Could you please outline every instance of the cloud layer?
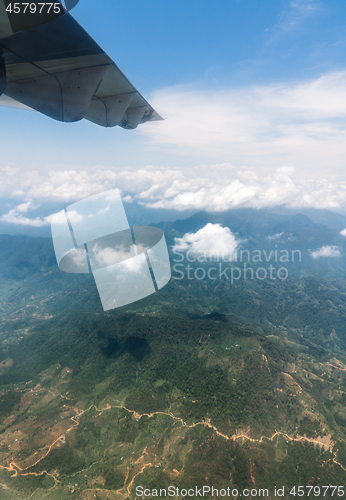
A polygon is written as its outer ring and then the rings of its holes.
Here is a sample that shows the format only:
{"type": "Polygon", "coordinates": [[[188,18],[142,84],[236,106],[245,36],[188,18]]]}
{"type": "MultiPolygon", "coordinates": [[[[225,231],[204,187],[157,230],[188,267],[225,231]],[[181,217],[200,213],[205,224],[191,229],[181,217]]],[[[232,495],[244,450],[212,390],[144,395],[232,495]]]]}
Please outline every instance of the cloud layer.
{"type": "Polygon", "coordinates": [[[270,166],[287,164],[310,170],[312,174],[317,169],[321,172],[330,169],[342,171],[344,164],[344,159],[346,132],[346,71],[328,73],[311,81],[246,87],[245,88],[197,90],[185,87],[170,88],[159,91],[152,98],[153,105],[165,117],[165,121],[155,124],[148,124],[139,131],[155,146],[163,146],[174,154],[183,153],[190,155],[198,154],[213,161],[228,161],[236,165],[270,166]]]}
{"type": "MultiPolygon", "coordinates": [[[[149,123],[138,130],[155,149],[154,154],[161,148],[167,154],[190,156],[189,164],[195,167],[181,167],[186,163],[178,161],[179,167],[168,168],[149,166],[135,170],[116,170],[102,166],[94,166],[91,171],[79,167],[57,170],[52,167],[43,172],[7,167],[0,170],[0,196],[17,200],[18,205],[0,218],[4,222],[37,226],[46,224],[48,220],[31,219],[25,214],[41,203],[69,203],[109,189],[120,188],[124,201],[134,201],[147,207],[182,210],[186,209],[220,211],[243,206],[258,208],[285,204],[292,207],[309,207],[333,209],[339,211],[346,211],[345,147],[346,143],[346,70],[327,74],[317,79],[306,82],[256,86],[244,88],[199,90],[183,87],[161,90],[154,95],[153,104],[166,118],[163,122],[149,123]],[[203,165],[193,160],[198,157],[203,158],[203,165]]],[[[304,6],[310,16],[311,5],[309,1],[292,5],[304,6]]]]}
{"type": "Polygon", "coordinates": [[[267,207],[285,204],[292,207],[304,207],[327,208],[341,211],[346,210],[346,183],[331,182],[324,179],[310,180],[302,179],[299,171],[289,167],[278,168],[272,175],[261,176],[248,169],[239,169],[227,164],[209,166],[203,165],[188,169],[169,169],[150,167],[136,171],[129,170],[117,172],[99,167],[92,172],[85,171],[79,172],[72,170],[53,172],[46,174],[13,172],[9,169],[0,170],[0,195],[6,195],[18,200],[18,206],[0,218],[0,221],[37,226],[47,223],[37,218],[32,220],[22,214],[34,209],[40,203],[68,203],[110,189],[119,188],[125,201],[129,202],[133,201],[148,207],[183,210],[187,209],[217,211],[246,206],[256,208],[267,207]]]}

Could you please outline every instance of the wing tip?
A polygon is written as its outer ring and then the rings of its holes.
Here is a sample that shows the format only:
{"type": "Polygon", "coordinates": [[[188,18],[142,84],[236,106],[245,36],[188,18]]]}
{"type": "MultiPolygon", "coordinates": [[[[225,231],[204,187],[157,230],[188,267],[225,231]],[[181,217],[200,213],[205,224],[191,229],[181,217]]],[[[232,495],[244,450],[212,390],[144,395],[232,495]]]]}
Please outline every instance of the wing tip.
{"type": "Polygon", "coordinates": [[[140,122],[143,123],[150,121],[162,121],[165,119],[154,110],[152,110],[152,111],[148,117],[144,116],[143,119],[144,120],[140,122]]]}

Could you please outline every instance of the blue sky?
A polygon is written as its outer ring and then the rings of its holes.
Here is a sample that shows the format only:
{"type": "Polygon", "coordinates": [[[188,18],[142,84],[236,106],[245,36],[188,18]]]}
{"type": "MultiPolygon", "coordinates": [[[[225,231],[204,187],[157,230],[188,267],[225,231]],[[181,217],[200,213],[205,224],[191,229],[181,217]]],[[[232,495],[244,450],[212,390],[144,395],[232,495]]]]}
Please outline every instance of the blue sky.
{"type": "Polygon", "coordinates": [[[344,68],[345,61],[346,23],[346,4],[341,0],[330,0],[322,2],[311,0],[284,1],[280,0],[218,0],[214,2],[207,0],[190,0],[136,1],[118,2],[103,0],[102,5],[95,11],[91,0],[81,0],[73,14],[114,58],[122,69],[146,92],[174,85],[193,83],[207,87],[245,85],[252,83],[268,83],[311,78],[327,72],[344,68]]]}
{"type": "Polygon", "coordinates": [[[141,125],[136,131],[125,131],[119,128],[105,129],[85,121],[72,124],[61,124],[35,112],[0,108],[1,132],[0,193],[16,203],[26,203],[25,213],[28,218],[30,208],[47,200],[68,201],[111,187],[119,187],[132,199],[153,206],[220,209],[243,205],[262,206],[285,203],[297,206],[318,206],[346,211],[345,144],[346,140],[346,3],[342,0],[153,0],[102,1],[80,0],[72,14],[112,58],[135,86],[164,117],[166,121],[141,125]]]}

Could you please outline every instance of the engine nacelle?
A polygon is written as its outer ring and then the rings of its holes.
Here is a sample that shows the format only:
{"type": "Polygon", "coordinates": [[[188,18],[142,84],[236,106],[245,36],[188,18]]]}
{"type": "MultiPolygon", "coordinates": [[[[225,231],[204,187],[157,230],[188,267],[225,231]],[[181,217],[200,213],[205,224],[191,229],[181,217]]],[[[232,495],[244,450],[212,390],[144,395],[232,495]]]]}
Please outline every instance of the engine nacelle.
{"type": "Polygon", "coordinates": [[[6,67],[4,58],[0,56],[0,96],[3,94],[6,88],[6,67]]]}

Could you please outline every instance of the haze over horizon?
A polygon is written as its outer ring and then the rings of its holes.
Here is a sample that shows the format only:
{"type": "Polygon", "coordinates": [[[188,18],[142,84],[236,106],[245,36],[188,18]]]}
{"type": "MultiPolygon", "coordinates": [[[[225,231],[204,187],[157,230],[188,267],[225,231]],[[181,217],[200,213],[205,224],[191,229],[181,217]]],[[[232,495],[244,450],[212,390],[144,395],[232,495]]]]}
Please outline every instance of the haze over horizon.
{"type": "Polygon", "coordinates": [[[102,47],[163,117],[165,121],[143,124],[135,131],[125,131],[118,127],[107,130],[85,121],[69,124],[56,122],[38,113],[16,109],[0,108],[2,124],[2,153],[0,163],[0,221],[36,225],[30,213],[41,204],[70,202],[107,189],[120,188],[127,202],[135,201],[148,207],[184,210],[224,210],[243,206],[256,208],[277,206],[324,208],[346,213],[346,180],[344,161],[346,120],[345,5],[342,1],[286,0],[259,5],[255,0],[217,2],[210,10],[210,2],[193,0],[159,5],[155,1],[142,2],[136,0],[119,4],[106,0],[96,9],[92,0],[81,0],[72,14],[102,47]],[[4,200],[12,202],[7,211],[4,200]]]}

